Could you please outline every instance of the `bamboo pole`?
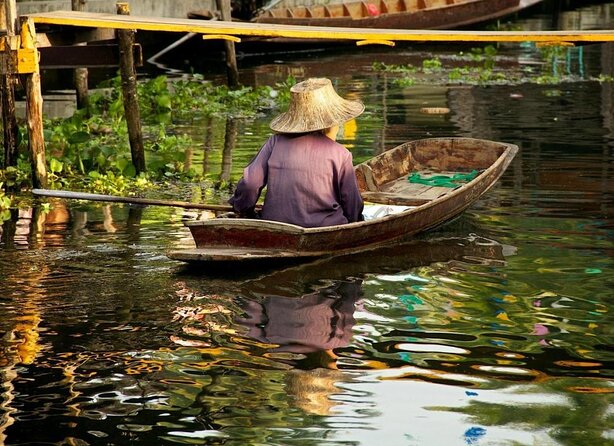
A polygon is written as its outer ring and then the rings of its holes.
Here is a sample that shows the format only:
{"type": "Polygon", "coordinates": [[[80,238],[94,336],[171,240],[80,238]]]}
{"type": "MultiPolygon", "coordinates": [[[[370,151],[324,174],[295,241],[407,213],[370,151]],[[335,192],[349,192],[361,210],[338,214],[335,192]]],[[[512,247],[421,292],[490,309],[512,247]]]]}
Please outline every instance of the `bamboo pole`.
{"type": "Polygon", "coordinates": [[[233,211],[231,205],[222,205],[199,203],[193,203],[181,201],[154,199],[135,197],[129,197],[98,194],[79,192],[58,190],[40,189],[32,189],[33,195],[59,198],[120,203],[143,205],[148,205],[178,207],[192,209],[201,209],[217,211],[233,211]]]}
{"type": "MultiPolygon", "coordinates": [[[[227,71],[228,85],[231,87],[237,87],[239,84],[237,62],[234,41],[224,40],[227,71]]],[[[224,21],[232,22],[230,0],[216,0],[217,7],[220,12],[221,18],[224,21]]]]}
{"type": "MultiPolygon", "coordinates": [[[[9,72],[2,76],[0,83],[2,119],[3,127],[4,167],[15,166],[17,162],[17,143],[18,129],[15,110],[15,97],[14,88],[17,77],[14,74],[14,67],[10,67],[9,72]]],[[[3,40],[4,51],[8,51],[17,49],[17,40],[15,35],[16,17],[16,0],[1,0],[0,7],[0,27],[5,27],[7,33],[3,40]]]]}
{"type": "MultiPolygon", "coordinates": [[[[140,114],[137,96],[136,73],[134,65],[133,47],[135,40],[135,31],[131,29],[122,29],[117,31],[119,41],[121,82],[124,101],[124,107],[128,130],[132,161],[137,173],[145,172],[146,168],[144,152],[144,146],[140,118],[140,114]]],[[[116,3],[117,15],[129,15],[130,11],[128,3],[116,3]]]]}
{"type": "MultiPolygon", "coordinates": [[[[76,68],[73,72],[73,76],[76,93],[76,97],[77,109],[85,109],[89,117],[89,114],[88,70],[87,68],[76,68]]],[[[72,11],[83,11],[86,0],[72,0],[72,11]]],[[[78,45],[85,45],[84,42],[78,45]]]]}
{"type": "Polygon", "coordinates": [[[26,93],[26,113],[28,133],[28,144],[33,175],[32,180],[34,187],[46,187],[47,183],[47,175],[45,153],[45,147],[43,129],[43,101],[41,87],[41,80],[38,62],[40,58],[36,49],[36,38],[34,22],[25,16],[20,19],[20,49],[33,50],[33,68],[31,72],[24,74],[26,93]]]}

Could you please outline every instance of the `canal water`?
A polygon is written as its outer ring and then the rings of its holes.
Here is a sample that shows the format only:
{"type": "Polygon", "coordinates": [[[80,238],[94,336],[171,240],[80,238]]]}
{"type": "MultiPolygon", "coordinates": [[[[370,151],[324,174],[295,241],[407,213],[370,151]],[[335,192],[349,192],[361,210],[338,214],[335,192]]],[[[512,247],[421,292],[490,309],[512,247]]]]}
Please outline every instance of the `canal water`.
{"type": "MultiPolygon", "coordinates": [[[[349,51],[292,56],[243,69],[242,76],[258,84],[275,84],[292,74],[299,78],[326,74],[344,96],[364,100],[367,112],[344,128],[340,138],[359,162],[407,140],[443,136],[475,137],[518,144],[520,151],[500,182],[460,218],[435,232],[369,253],[272,268],[214,271],[189,269],[165,256],[167,250],[192,244],[184,220],[202,217],[194,212],[169,208],[54,202],[50,211],[38,206],[13,211],[0,232],[0,445],[218,444],[223,445],[601,445],[614,444],[612,318],[613,265],[614,83],[614,49],[610,44],[571,49],[554,62],[532,45],[500,47],[495,59],[508,81],[482,84],[400,80],[404,74],[373,70],[373,63],[406,64],[433,58],[453,65],[469,48],[416,46],[394,50],[349,51]],[[448,114],[422,113],[427,107],[448,107],[448,114]],[[561,82],[545,83],[535,73],[561,77],[561,82]]],[[[202,167],[212,181],[234,183],[268,134],[271,115],[228,123],[196,117],[183,127],[200,145],[190,152],[191,162],[202,167]],[[224,149],[226,133],[236,134],[233,150],[224,149]]],[[[177,198],[190,199],[206,192],[201,185],[188,185],[177,198]]],[[[584,14],[602,14],[610,5],[599,5],[584,14]]]]}

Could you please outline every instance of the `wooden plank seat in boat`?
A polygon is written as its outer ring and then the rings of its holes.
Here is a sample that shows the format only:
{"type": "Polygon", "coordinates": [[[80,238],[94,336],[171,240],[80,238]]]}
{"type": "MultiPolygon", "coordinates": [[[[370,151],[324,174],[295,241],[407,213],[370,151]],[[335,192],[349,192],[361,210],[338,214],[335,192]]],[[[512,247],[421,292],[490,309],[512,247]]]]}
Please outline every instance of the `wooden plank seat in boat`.
{"type": "MultiPolygon", "coordinates": [[[[378,186],[371,178],[368,190],[361,193],[363,199],[367,202],[391,205],[414,206],[419,206],[444,196],[455,190],[456,188],[433,186],[417,183],[411,183],[406,176],[405,176],[378,186]]],[[[440,172],[429,169],[416,172],[423,178],[429,178],[436,175],[452,177],[461,172],[440,172]]]]}

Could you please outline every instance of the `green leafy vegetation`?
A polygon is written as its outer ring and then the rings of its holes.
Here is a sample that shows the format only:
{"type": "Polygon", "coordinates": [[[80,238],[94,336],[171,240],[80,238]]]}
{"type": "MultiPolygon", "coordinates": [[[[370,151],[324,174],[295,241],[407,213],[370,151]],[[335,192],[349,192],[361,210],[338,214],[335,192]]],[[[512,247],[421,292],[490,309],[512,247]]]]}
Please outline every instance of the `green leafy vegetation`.
{"type": "Polygon", "coordinates": [[[403,87],[411,86],[418,83],[423,84],[457,84],[480,85],[514,85],[522,83],[554,84],[581,79],[594,80],[601,82],[612,82],[611,76],[601,75],[596,78],[586,78],[583,71],[582,63],[573,57],[579,49],[562,46],[550,45],[538,48],[537,54],[539,70],[535,70],[532,66],[524,64],[510,67],[503,56],[499,56],[499,50],[493,45],[473,48],[468,52],[461,52],[444,62],[438,57],[423,59],[422,66],[417,67],[410,64],[390,65],[378,61],[371,66],[374,71],[398,75],[392,81],[397,85],[403,87]],[[572,66],[578,70],[578,74],[572,74],[572,66]]]}
{"type": "MultiPolygon", "coordinates": [[[[138,83],[138,95],[147,164],[145,173],[137,175],[135,167],[132,163],[123,104],[120,78],[116,77],[105,82],[89,97],[89,110],[79,110],[68,119],[45,119],[44,132],[49,185],[53,188],[84,189],[99,193],[124,194],[164,186],[173,180],[205,181],[201,174],[192,169],[186,161],[186,152],[196,145],[190,136],[182,131],[182,126],[194,120],[209,117],[252,119],[264,112],[288,101],[289,87],[296,82],[292,77],[274,86],[244,87],[233,90],[225,86],[215,85],[197,74],[180,79],[171,79],[161,76],[138,83]]],[[[20,130],[20,155],[17,166],[0,170],[0,179],[7,188],[18,189],[30,187],[31,168],[27,158],[27,140],[23,126],[20,130]]]]}
{"type": "Polygon", "coordinates": [[[0,181],[0,222],[6,220],[10,218],[10,214],[9,209],[12,204],[12,198],[6,195],[3,189],[4,184],[0,181]]]}

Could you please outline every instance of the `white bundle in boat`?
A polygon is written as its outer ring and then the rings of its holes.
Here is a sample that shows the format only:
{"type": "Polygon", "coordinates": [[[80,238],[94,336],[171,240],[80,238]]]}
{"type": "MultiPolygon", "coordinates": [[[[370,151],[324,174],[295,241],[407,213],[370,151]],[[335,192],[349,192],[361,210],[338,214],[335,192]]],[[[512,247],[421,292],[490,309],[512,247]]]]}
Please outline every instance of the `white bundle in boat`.
{"type": "Polygon", "coordinates": [[[389,215],[399,213],[414,207],[410,206],[390,205],[376,204],[365,204],[363,211],[363,216],[365,221],[381,218],[389,215]]]}

